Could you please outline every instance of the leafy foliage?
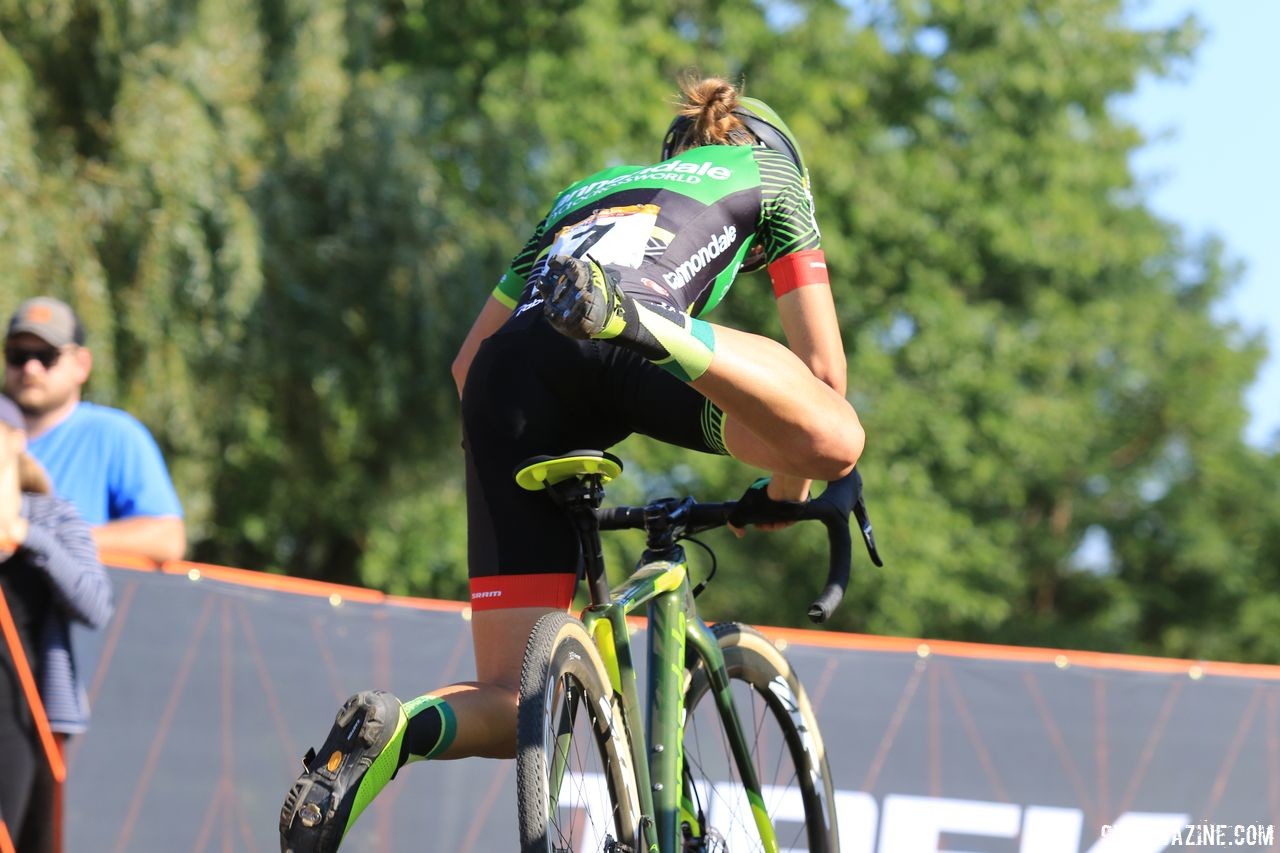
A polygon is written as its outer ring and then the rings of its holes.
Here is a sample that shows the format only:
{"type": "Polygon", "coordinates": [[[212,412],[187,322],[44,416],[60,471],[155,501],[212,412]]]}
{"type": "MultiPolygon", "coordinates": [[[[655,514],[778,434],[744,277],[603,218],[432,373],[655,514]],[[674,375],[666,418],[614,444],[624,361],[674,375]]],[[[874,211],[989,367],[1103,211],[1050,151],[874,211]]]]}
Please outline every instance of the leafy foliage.
{"type": "MultiPolygon", "coordinates": [[[[465,590],[465,528],[456,401],[447,366],[487,291],[560,185],[606,164],[653,159],[681,71],[692,66],[746,80],[749,93],[776,104],[805,145],[850,357],[850,391],[870,434],[862,469],[888,567],[861,567],[836,627],[889,633],[1280,661],[1273,631],[1280,546],[1277,456],[1242,444],[1243,393],[1263,355],[1260,343],[1211,313],[1237,275],[1225,246],[1194,245],[1148,210],[1127,161],[1142,139],[1112,108],[1142,74],[1180,71],[1199,37],[1192,20],[1167,30],[1135,31],[1123,21],[1121,0],[880,0],[851,7],[831,0],[566,0],[521,6],[482,0],[445,7],[422,0],[49,1],[0,5],[0,309],[43,291],[70,299],[84,316],[97,359],[91,396],[135,411],[156,433],[171,460],[199,558],[380,587],[396,593],[460,596],[465,590]]],[[[798,624],[826,559],[815,530],[711,537],[725,578],[706,597],[711,614],[798,624]]],[[[631,438],[616,500],[689,492],[730,498],[757,475],[743,466],[631,438]]],[[[779,336],[765,280],[746,276],[715,319],[779,336]]],[[[632,539],[608,544],[620,561],[638,552],[632,539]]]]}

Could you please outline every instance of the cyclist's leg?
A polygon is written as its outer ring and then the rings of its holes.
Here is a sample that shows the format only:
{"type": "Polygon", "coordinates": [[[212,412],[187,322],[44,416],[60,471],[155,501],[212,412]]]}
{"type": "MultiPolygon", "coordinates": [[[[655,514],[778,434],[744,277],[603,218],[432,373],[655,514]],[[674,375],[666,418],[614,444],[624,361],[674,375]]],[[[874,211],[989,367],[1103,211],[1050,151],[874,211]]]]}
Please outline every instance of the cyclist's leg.
{"type": "Polygon", "coordinates": [[[731,441],[736,455],[753,464],[802,477],[833,479],[846,473],[861,452],[862,431],[855,412],[846,399],[815,376],[792,351],[772,339],[692,318],[676,308],[654,301],[641,289],[630,288],[625,278],[606,276],[599,266],[559,266],[549,273],[548,281],[572,281],[573,287],[547,286],[545,312],[563,334],[606,341],[641,355],[695,388],[729,416],[731,441]],[[606,307],[595,311],[596,318],[575,309],[580,301],[606,307]]]}
{"type": "Polygon", "coordinates": [[[852,405],[841,395],[816,377],[794,353],[773,339],[707,323],[715,330],[716,350],[706,372],[689,384],[726,412],[726,440],[735,457],[771,471],[809,478],[831,480],[846,474],[861,453],[862,429],[852,405]]]}
{"type": "Polygon", "coordinates": [[[443,686],[403,704],[390,695],[371,691],[354,696],[339,714],[328,740],[289,794],[280,820],[284,850],[333,851],[356,818],[405,763],[425,759],[451,759],[473,756],[512,757],[515,749],[515,712],[524,647],[532,625],[546,612],[568,608],[576,582],[579,547],[570,521],[545,496],[524,492],[513,482],[514,467],[528,456],[610,444],[618,439],[606,416],[593,411],[582,372],[599,370],[582,357],[603,347],[562,338],[539,320],[532,331],[496,336],[483,344],[472,366],[463,405],[467,453],[468,535],[477,680],[443,686]],[[340,752],[335,772],[328,767],[333,753],[340,752]]]}
{"type": "Polygon", "coordinates": [[[533,311],[485,343],[471,366],[463,400],[468,472],[468,554],[477,681],[441,690],[455,708],[460,721],[453,747],[441,756],[448,758],[470,755],[515,756],[515,709],[525,645],[535,622],[549,611],[569,609],[577,582],[580,547],[571,520],[544,494],[527,492],[516,485],[512,476],[521,462],[534,455],[607,447],[627,434],[594,398],[603,392],[601,352],[613,348],[561,337],[533,311]]]}
{"type": "Polygon", "coordinates": [[[289,790],[281,810],[279,825],[282,852],[291,853],[326,853],[337,850],[347,832],[375,796],[398,771],[415,749],[431,753],[447,744],[451,732],[449,707],[432,695],[404,704],[387,692],[372,690],[355,694],[340,707],[330,732],[318,750],[310,750],[304,760],[304,771],[289,790]],[[421,737],[424,722],[434,730],[433,740],[427,744],[421,737]],[[415,722],[412,734],[409,724],[415,722]]]}
{"type": "Polygon", "coordinates": [[[471,618],[477,675],[476,681],[453,684],[433,691],[433,695],[446,701],[459,722],[452,743],[433,758],[448,760],[469,757],[512,758],[515,754],[516,704],[524,646],[533,627],[540,617],[559,608],[548,607],[523,607],[475,612],[471,618]]]}
{"type": "Polygon", "coordinates": [[[723,410],[689,385],[629,349],[605,346],[604,350],[609,371],[608,396],[602,403],[609,407],[618,421],[626,424],[630,431],[642,434],[679,447],[719,455],[734,455],[728,443],[732,431],[723,410]]]}
{"type": "Polygon", "coordinates": [[[744,426],[741,420],[731,417],[698,390],[698,383],[686,383],[629,350],[612,347],[613,403],[624,413],[620,416],[635,431],[671,444],[703,452],[730,456],[745,463],[771,471],[788,471],[793,463],[777,443],[763,440],[744,426]]]}
{"type": "Polygon", "coordinates": [[[537,618],[553,609],[532,607],[475,614],[472,622],[477,661],[477,681],[445,686],[404,703],[381,691],[359,692],[344,704],[325,743],[309,761],[307,769],[291,789],[280,818],[283,849],[298,852],[335,850],[357,818],[405,764],[423,760],[478,757],[511,758],[515,753],[516,700],[525,641],[537,618]]]}

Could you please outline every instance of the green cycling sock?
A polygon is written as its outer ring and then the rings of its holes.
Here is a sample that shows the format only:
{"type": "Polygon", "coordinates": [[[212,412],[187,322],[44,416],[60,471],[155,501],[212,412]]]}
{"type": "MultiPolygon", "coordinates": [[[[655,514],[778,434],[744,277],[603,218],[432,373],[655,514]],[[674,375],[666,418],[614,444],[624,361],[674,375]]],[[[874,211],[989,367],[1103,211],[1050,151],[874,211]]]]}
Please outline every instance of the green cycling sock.
{"type": "Polygon", "coordinates": [[[443,753],[452,743],[456,734],[456,718],[452,709],[444,699],[428,695],[424,695],[402,704],[408,720],[400,751],[399,766],[416,761],[431,759],[443,753]]]}
{"type": "Polygon", "coordinates": [[[456,733],[456,719],[450,706],[442,699],[428,695],[424,695],[399,706],[393,736],[386,746],[373,760],[361,778],[355,792],[342,834],[344,838],[351,827],[378,794],[406,763],[434,757],[444,752],[453,741],[456,733]]]}

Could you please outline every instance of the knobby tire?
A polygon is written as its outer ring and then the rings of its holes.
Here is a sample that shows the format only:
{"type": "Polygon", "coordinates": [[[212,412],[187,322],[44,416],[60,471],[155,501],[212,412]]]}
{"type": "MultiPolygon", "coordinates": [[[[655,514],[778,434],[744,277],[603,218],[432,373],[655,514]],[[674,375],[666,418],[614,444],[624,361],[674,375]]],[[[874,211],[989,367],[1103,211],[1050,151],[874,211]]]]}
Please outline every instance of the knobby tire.
{"type": "Polygon", "coordinates": [[[525,853],[625,853],[636,850],[639,805],[627,734],[623,728],[606,671],[583,623],[565,613],[552,613],[540,619],[531,633],[523,664],[518,712],[517,753],[517,791],[521,850],[525,853]]]}
{"type": "MultiPolygon", "coordinates": [[[[818,724],[806,694],[785,656],[758,631],[735,623],[721,623],[712,628],[724,657],[736,706],[764,792],[764,807],[774,827],[781,849],[829,853],[839,851],[833,784],[818,724]]],[[[684,742],[685,810],[693,816],[684,849],[703,853],[742,852],[764,850],[718,710],[704,664],[699,659],[692,662],[686,700],[687,718],[684,742]]]]}

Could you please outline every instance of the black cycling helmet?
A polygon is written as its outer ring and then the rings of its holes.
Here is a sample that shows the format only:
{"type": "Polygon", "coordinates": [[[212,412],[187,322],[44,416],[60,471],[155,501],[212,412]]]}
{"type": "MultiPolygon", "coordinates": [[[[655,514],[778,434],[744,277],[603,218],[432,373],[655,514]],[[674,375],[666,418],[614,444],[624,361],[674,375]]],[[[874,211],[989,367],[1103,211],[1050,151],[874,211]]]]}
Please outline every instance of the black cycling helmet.
{"type": "MultiPolygon", "coordinates": [[[[781,117],[760,99],[745,97],[739,99],[738,104],[732,111],[733,115],[739,118],[758,144],[775,151],[788,155],[795,164],[807,189],[809,178],[798,142],[781,117]]],[[[674,155],[675,149],[683,143],[694,121],[689,116],[677,115],[669,125],[662,147],[662,160],[667,159],[674,155]]]]}

